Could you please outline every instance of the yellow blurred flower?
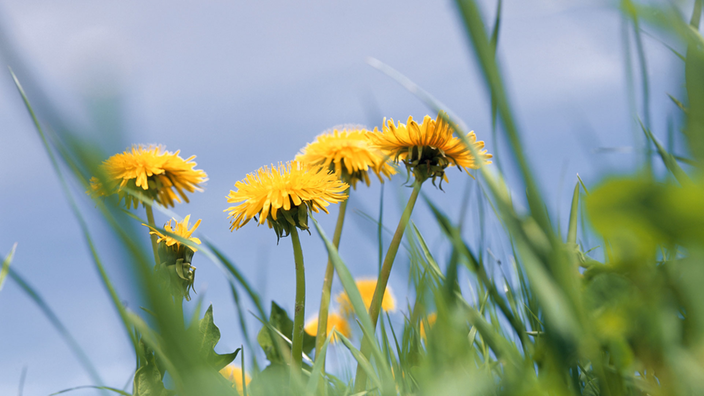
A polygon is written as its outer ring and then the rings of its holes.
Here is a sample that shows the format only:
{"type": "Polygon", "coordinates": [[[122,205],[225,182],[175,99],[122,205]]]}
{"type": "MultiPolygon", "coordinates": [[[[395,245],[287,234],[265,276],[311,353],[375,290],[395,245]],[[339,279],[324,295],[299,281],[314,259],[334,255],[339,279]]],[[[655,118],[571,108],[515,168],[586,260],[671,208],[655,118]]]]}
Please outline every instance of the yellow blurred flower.
{"type": "MultiPolygon", "coordinates": [[[[200,218],[189,230],[190,215],[187,215],[182,222],[179,222],[174,218],[175,228],[172,227],[170,219],[164,226],[164,230],[175,234],[196,244],[201,244],[200,238],[191,237],[192,233],[198,228],[201,222],[200,218]]],[[[181,243],[176,239],[170,236],[162,234],[159,230],[150,227],[146,224],[142,224],[150,228],[150,234],[158,236],[157,243],[163,242],[166,246],[171,247],[175,245],[177,250],[181,247],[181,243]]],[[[187,247],[193,251],[197,251],[197,248],[189,246],[187,247]]]]}
{"type": "Polygon", "coordinates": [[[421,320],[420,325],[420,335],[422,339],[426,339],[426,332],[424,323],[426,320],[430,328],[432,328],[437,319],[437,313],[431,313],[426,317],[425,321],[421,320]]]}
{"type": "Polygon", "coordinates": [[[425,116],[423,121],[420,125],[409,116],[406,125],[399,122],[396,126],[392,119],[384,120],[382,133],[375,129],[375,133],[370,134],[371,142],[396,162],[402,161],[415,176],[423,180],[432,177],[434,183],[437,176],[446,181],[444,170],[449,166],[457,166],[462,170],[477,169],[480,161],[485,164],[491,163],[488,159],[493,156],[484,149],[484,141],[476,141],[476,136],[474,132],[467,133],[467,138],[475,147],[480,156],[479,162],[473,157],[462,141],[453,135],[453,130],[440,113],[434,121],[430,116],[425,116]]]}
{"type": "Polygon", "coordinates": [[[197,165],[193,160],[195,156],[184,159],[179,156],[180,150],[173,153],[165,150],[163,146],[149,145],[151,146],[135,145],[131,150],[115,155],[104,161],[101,167],[108,186],[103,185],[97,177],[91,178],[91,194],[96,195],[107,195],[118,193],[120,199],[124,198],[127,208],[138,207],[140,200],[128,193],[127,189],[138,190],[165,207],[174,206],[174,202],[189,201],[186,192],[202,191],[201,184],[208,180],[205,171],[193,169],[197,165]]]}
{"type": "Polygon", "coordinates": [[[245,179],[235,183],[236,191],[231,191],[227,198],[228,203],[240,204],[225,209],[231,219],[231,230],[238,229],[245,225],[253,218],[259,215],[258,223],[262,224],[266,221],[269,227],[275,229],[278,237],[289,235],[291,227],[298,227],[306,231],[308,210],[315,212],[323,211],[328,213],[326,207],[331,203],[338,203],[346,199],[345,191],[349,186],[328,170],[318,167],[308,167],[296,161],[284,163],[280,163],[277,167],[262,167],[255,173],[248,174],[245,179]]]}
{"type": "MultiPolygon", "coordinates": [[[[356,285],[359,291],[366,309],[368,310],[371,304],[376,286],[378,280],[372,279],[356,280],[356,285]]],[[[336,297],[336,301],[340,304],[340,311],[346,315],[349,316],[353,314],[354,310],[348,295],[344,290],[336,297]]],[[[396,307],[395,297],[394,297],[390,287],[387,285],[382,301],[381,309],[385,311],[394,311],[396,307]]]]}
{"type": "MultiPolygon", "coordinates": [[[[342,316],[333,312],[328,315],[326,337],[332,330],[334,328],[343,335],[348,338],[352,337],[351,336],[351,330],[348,321],[342,316]]],[[[304,327],[304,331],[308,334],[312,336],[316,336],[318,327],[318,317],[317,315],[306,323],[304,327]]],[[[333,336],[333,342],[336,338],[336,336],[333,336]]]]}
{"type": "MultiPolygon", "coordinates": [[[[234,387],[236,387],[239,394],[243,394],[242,369],[238,367],[233,364],[230,364],[220,370],[220,373],[227,379],[232,382],[234,387]]],[[[244,377],[245,384],[248,386],[251,381],[251,377],[245,372],[244,377]]]]}
{"type": "Polygon", "coordinates": [[[370,131],[358,126],[348,126],[340,130],[334,129],[317,136],[314,142],[307,144],[296,157],[296,161],[315,166],[320,166],[330,169],[355,188],[357,181],[363,180],[368,187],[370,185],[369,170],[373,171],[383,184],[382,174],[388,178],[397,172],[388,162],[382,151],[373,147],[369,139],[370,131]]]}

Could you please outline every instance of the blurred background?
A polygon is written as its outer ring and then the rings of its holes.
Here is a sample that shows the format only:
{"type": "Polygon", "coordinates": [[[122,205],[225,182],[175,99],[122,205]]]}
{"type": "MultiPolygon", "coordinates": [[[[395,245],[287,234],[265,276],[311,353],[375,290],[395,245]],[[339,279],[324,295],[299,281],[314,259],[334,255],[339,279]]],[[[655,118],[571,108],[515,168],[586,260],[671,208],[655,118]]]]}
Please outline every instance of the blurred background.
{"type": "MultiPolygon", "coordinates": [[[[60,133],[64,129],[99,145],[106,157],[137,143],[159,143],[185,157],[197,155],[196,163],[210,176],[204,192],[190,195],[191,203],[176,205],[175,212],[203,220],[199,229],[229,256],[263,296],[265,308],[272,300],[292,312],[294,291],[292,249],[288,238],[277,244],[273,230],[251,224],[231,234],[224,210],[228,205],[225,198],[234,183],[261,166],[292,159],[314,136],[336,125],[353,123],[380,128],[384,117],[405,122],[409,114],[419,120],[430,111],[404,88],[366,63],[372,56],[402,72],[458,114],[496,156],[520,206],[524,188],[514,183],[513,161],[505,141],[493,138],[489,96],[467,42],[463,24],[452,1],[318,2],[303,3],[223,1],[184,2],[0,0],[0,60],[16,72],[45,127],[60,133]]],[[[629,87],[640,88],[642,76],[637,66],[632,26],[625,22],[615,1],[504,1],[498,55],[518,118],[528,157],[550,202],[554,222],[565,221],[577,172],[589,186],[614,173],[629,173],[643,157],[643,139],[632,114],[648,105],[654,135],[666,142],[668,126],[678,127],[678,121],[665,118],[675,106],[666,95],[680,93],[676,82],[684,64],[659,39],[643,35],[651,100],[646,104],[629,100],[629,87]]],[[[107,385],[121,388],[131,381],[135,356],[94,267],[76,221],[8,71],[0,72],[0,145],[3,149],[3,166],[0,172],[0,252],[3,257],[18,243],[13,268],[33,285],[83,346],[107,385]]],[[[0,394],[16,394],[23,368],[27,368],[24,395],[42,395],[91,383],[77,359],[37,307],[15,283],[9,279],[0,295],[0,394]]],[[[370,189],[360,185],[352,194],[340,251],[355,277],[375,276],[379,260],[375,223],[365,217],[379,218],[381,188],[376,179],[370,189]]],[[[223,333],[218,349],[226,353],[244,344],[227,280],[219,268],[196,253],[196,298],[185,308],[192,311],[198,298],[214,306],[215,322],[223,333]]],[[[86,195],[77,188],[73,191],[90,222],[102,258],[128,308],[138,311],[139,303],[129,271],[86,195]]],[[[443,192],[427,184],[422,191],[455,219],[462,211],[458,204],[468,190],[476,198],[479,182],[451,168],[443,192]]],[[[307,269],[307,317],[317,311],[326,255],[319,236],[301,236],[307,269]]],[[[384,186],[384,225],[394,230],[409,191],[401,174],[384,186]]],[[[403,254],[398,257],[390,282],[402,310],[407,299],[408,261],[403,254]]],[[[438,256],[446,255],[433,221],[422,233],[438,256]]],[[[330,215],[315,216],[331,235],[338,209],[332,206],[330,215]]],[[[468,211],[465,236],[471,241],[479,237],[473,230],[477,215],[468,211]]],[[[486,21],[493,21],[497,5],[495,0],[481,1],[486,21]]],[[[431,217],[422,202],[412,217],[418,224],[431,217]]],[[[257,332],[260,324],[247,312],[251,335],[257,332]]],[[[157,225],[169,219],[157,212],[157,225]]],[[[402,311],[391,316],[402,323],[402,311]]]]}

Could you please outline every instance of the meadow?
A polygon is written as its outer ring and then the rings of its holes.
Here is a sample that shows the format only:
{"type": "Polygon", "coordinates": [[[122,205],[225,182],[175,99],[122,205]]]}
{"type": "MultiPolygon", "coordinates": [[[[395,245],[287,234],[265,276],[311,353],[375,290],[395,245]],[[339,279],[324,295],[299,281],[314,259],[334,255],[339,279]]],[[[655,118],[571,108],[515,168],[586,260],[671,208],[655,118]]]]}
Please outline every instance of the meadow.
{"type": "Polygon", "coordinates": [[[500,43],[502,1],[498,2],[495,19],[484,19],[474,0],[455,2],[491,104],[492,134],[507,142],[508,151],[486,146],[483,137],[432,95],[392,67],[372,58],[368,63],[413,93],[429,110],[425,119],[385,119],[369,129],[348,124],[312,138],[295,158],[282,158],[278,164],[258,164],[236,178],[222,210],[234,234],[260,227],[271,233],[272,248],[290,250],[290,261],[279,263],[296,287],[289,304],[264,299],[239,265],[246,265],[198,232],[199,214],[188,212],[189,197],[203,193],[209,170],[196,168],[190,149],[137,144],[117,153],[105,153],[82,137],[50,129],[11,69],[14,82],[66,195],[103,286],[134,353],[134,374],[128,384],[105,383],[77,340],[32,283],[31,275],[20,275],[13,265],[14,248],[3,260],[0,281],[16,284],[35,302],[78,359],[93,383],[55,391],[131,395],[538,395],[683,395],[704,394],[704,184],[698,165],[704,158],[704,39],[699,31],[703,2],[696,0],[685,16],[676,6],[620,1],[619,10],[633,39],[633,57],[628,56],[632,86],[633,118],[641,141],[637,171],[587,185],[577,176],[572,195],[565,200],[570,216],[563,222],[540,190],[496,53],[500,43]],[[344,243],[348,199],[371,185],[394,179],[405,180],[407,194],[399,208],[401,215],[372,218],[379,243],[377,277],[359,280],[350,269],[356,257],[337,252],[344,243]],[[195,286],[198,268],[207,262],[220,268],[227,279],[243,336],[240,349],[221,351],[218,306],[206,306],[195,286]],[[681,61],[680,92],[652,92],[645,77],[647,65],[642,42],[643,27],[686,50],[668,49],[681,61]],[[81,206],[86,195],[111,233],[114,249],[123,253],[142,306],[125,306],[81,206]],[[668,94],[674,106],[670,128],[661,131],[652,124],[648,97],[668,94]],[[404,271],[411,291],[404,301],[387,288],[391,274],[404,271]],[[466,181],[471,188],[451,206],[436,204],[434,194],[461,187],[466,181]],[[326,249],[322,258],[306,254],[299,239],[317,239],[326,249]],[[305,267],[327,262],[324,279],[309,279],[305,267]],[[306,303],[306,290],[322,283],[320,304],[306,303]],[[502,243],[486,243],[491,223],[500,229],[502,243]],[[335,215],[335,228],[325,229],[317,219],[335,215]],[[518,180],[509,186],[503,170],[511,166],[518,180]],[[439,228],[442,241],[427,241],[425,235],[439,228]],[[422,207],[432,215],[419,223],[414,214],[422,207]],[[156,223],[154,212],[173,219],[164,224],[156,223]],[[333,294],[332,279],[338,279],[344,291],[333,294]],[[674,141],[683,142],[687,152],[676,151],[674,141]],[[469,242],[466,229],[480,237],[469,242]],[[389,315],[399,311],[400,322],[389,315]]]}

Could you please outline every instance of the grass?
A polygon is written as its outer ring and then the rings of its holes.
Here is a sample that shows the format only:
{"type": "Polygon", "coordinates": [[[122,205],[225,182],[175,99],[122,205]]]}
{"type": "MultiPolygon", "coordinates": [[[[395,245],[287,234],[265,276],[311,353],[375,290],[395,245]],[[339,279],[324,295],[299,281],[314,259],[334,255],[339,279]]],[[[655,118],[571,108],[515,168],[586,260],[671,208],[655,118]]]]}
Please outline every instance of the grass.
{"type": "MultiPolygon", "coordinates": [[[[698,169],[704,155],[704,44],[698,28],[702,3],[696,0],[691,19],[683,18],[676,9],[621,2],[625,20],[633,27],[644,106],[636,115],[649,153],[639,172],[588,187],[575,180],[565,240],[554,223],[530,166],[496,56],[502,7],[499,0],[492,30],[488,28],[474,0],[457,0],[457,6],[488,91],[496,133],[509,143],[510,152],[501,153],[502,168],[516,166],[523,186],[507,186],[498,167],[483,166],[477,172],[476,190],[481,240],[478,247],[463,238],[464,216],[454,220],[425,194],[419,204],[428,206],[435,224],[416,224],[413,220],[398,229],[409,252],[414,299],[403,310],[404,326],[394,325],[390,317],[368,309],[344,260],[317,221],[311,217],[312,225],[328,250],[329,258],[351,302],[358,327],[369,342],[363,346],[339,333],[334,334],[359,368],[356,379],[326,370],[323,359],[334,336],[330,334],[317,352],[313,338],[296,339],[291,315],[273,303],[270,309],[234,263],[207,239],[197,249],[227,274],[248,350],[257,342],[266,354],[267,362],[252,361],[252,381],[241,393],[256,395],[280,394],[331,395],[367,394],[586,395],[683,395],[704,393],[704,185],[698,169]],[[660,142],[650,120],[647,68],[641,36],[643,25],[679,39],[688,48],[684,55],[686,98],[672,98],[680,106],[672,117],[685,120],[681,134],[689,146],[691,159],[678,156],[660,142]],[[515,259],[515,266],[499,264],[484,242],[488,219],[497,219],[509,247],[496,255],[515,259]],[[438,260],[422,235],[425,227],[439,227],[449,252],[448,260],[438,260]],[[246,330],[242,299],[250,299],[263,325],[255,340],[246,330]],[[302,375],[290,375],[292,342],[315,360],[303,360],[302,375]],[[528,212],[518,212],[508,191],[525,189],[528,212]],[[653,157],[669,171],[667,177],[657,177],[653,171],[653,157]]],[[[88,177],[99,166],[92,147],[81,141],[45,132],[18,80],[14,79],[69,200],[100,276],[134,349],[136,364],[132,395],[221,395],[239,393],[217,370],[239,357],[242,368],[246,362],[239,349],[221,356],[213,351],[221,335],[209,308],[202,317],[182,318],[181,300],[173,298],[160,284],[152,269],[152,255],[142,249],[128,228],[145,220],[120,208],[113,200],[95,200],[98,209],[114,231],[115,239],[128,254],[146,307],[140,313],[124,307],[108,276],[67,180],[73,180],[88,190],[88,177]]],[[[130,394],[102,382],[78,344],[34,288],[12,269],[13,250],[2,263],[0,289],[6,277],[19,285],[37,303],[80,360],[93,382],[91,386],[105,393],[130,394]]],[[[476,158],[476,150],[466,139],[465,124],[431,95],[388,66],[371,59],[371,64],[403,85],[436,112],[441,112],[476,158]]],[[[468,210],[469,193],[456,206],[468,210]]],[[[379,238],[386,226],[377,220],[379,238]]]]}

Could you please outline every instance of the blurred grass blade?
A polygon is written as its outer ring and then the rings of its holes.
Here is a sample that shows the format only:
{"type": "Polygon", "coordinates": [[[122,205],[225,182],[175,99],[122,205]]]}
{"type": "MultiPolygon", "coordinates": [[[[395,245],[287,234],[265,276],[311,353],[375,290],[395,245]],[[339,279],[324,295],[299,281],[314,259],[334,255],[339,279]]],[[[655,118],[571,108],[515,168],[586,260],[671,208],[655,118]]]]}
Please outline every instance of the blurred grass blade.
{"type": "Polygon", "coordinates": [[[5,258],[3,262],[2,267],[0,270],[0,291],[2,290],[5,280],[9,272],[9,269],[15,253],[17,245],[17,243],[15,243],[12,248],[9,254],[5,258]]]}
{"type": "MultiPolygon", "coordinates": [[[[244,311],[236,289],[234,285],[231,282],[230,285],[231,291],[237,312],[238,320],[246,343],[249,350],[254,352],[254,348],[251,340],[249,336],[249,332],[247,326],[244,315],[244,311]]],[[[256,355],[252,353],[252,359],[253,367],[255,371],[259,371],[259,367],[256,355]]]]}
{"type": "Polygon", "coordinates": [[[526,341],[524,326],[517,317],[506,304],[505,300],[500,296],[494,284],[489,278],[484,267],[479,263],[461,238],[461,234],[457,228],[453,226],[447,216],[443,213],[430,201],[426,200],[427,203],[441,228],[441,229],[458,251],[467,258],[471,266],[470,270],[477,275],[478,279],[487,289],[491,295],[492,299],[498,306],[513,328],[516,333],[525,344],[526,341]]]}
{"type": "Polygon", "coordinates": [[[316,358],[312,368],[310,378],[306,387],[307,393],[311,394],[315,394],[315,392],[318,387],[318,382],[320,381],[320,377],[324,375],[323,369],[328,346],[331,341],[334,334],[333,332],[330,332],[322,347],[320,351],[316,351],[316,358]]]}
{"type": "Polygon", "coordinates": [[[521,359],[520,355],[513,344],[512,344],[499,333],[495,331],[492,327],[476,309],[460,298],[461,303],[472,325],[482,337],[489,345],[499,359],[504,359],[510,364],[509,368],[516,369],[519,367],[521,359]]]}
{"type": "Polygon", "coordinates": [[[87,389],[92,389],[105,390],[113,392],[125,396],[132,396],[132,394],[126,392],[119,389],[114,388],[105,386],[80,386],[62,390],[51,394],[48,396],[52,396],[66,393],[78,390],[87,389]]]}
{"type": "Polygon", "coordinates": [[[577,174],[577,178],[582,188],[585,192],[586,195],[589,195],[589,192],[586,186],[581,178],[579,174],[577,174]]]}
{"type": "MultiPolygon", "coordinates": [[[[290,348],[292,345],[292,341],[278,329],[273,326],[267,321],[265,321],[255,315],[254,317],[258,320],[271,331],[278,335],[290,348]]],[[[313,364],[313,359],[310,358],[306,353],[302,353],[302,358],[308,362],[308,363],[313,364]]],[[[284,353],[284,357],[288,356],[284,353]]]]}
{"type": "MultiPolygon", "coordinates": [[[[42,128],[24,91],[19,81],[10,68],[10,72],[18,90],[38,132],[43,143],[52,165],[60,181],[61,186],[74,216],[78,222],[82,233],[91,253],[91,257],[99,273],[101,280],[109,295],[114,306],[118,312],[124,328],[133,345],[137,352],[137,344],[136,340],[133,336],[130,326],[126,317],[126,313],[121,301],[106,272],[99,257],[86,223],[70,190],[68,184],[48,142],[42,128]]],[[[104,213],[104,205],[99,205],[103,211],[104,213]]],[[[70,161],[67,157],[63,160],[70,161]]]]}
{"type": "MultiPolygon", "coordinates": [[[[501,165],[502,161],[498,151],[499,145],[497,135],[497,114],[498,110],[496,98],[491,94],[491,110],[492,132],[492,141],[494,145],[494,149],[493,152],[496,158],[495,162],[500,171],[502,171],[501,165]]],[[[497,1],[496,16],[491,37],[491,46],[495,57],[497,51],[500,27],[502,8],[502,0],[497,1]]]]}
{"type": "Polygon", "coordinates": [[[682,110],[683,113],[687,114],[688,111],[684,104],[679,100],[673,96],[669,94],[668,95],[668,96],[675,105],[682,110]]]}
{"type": "Polygon", "coordinates": [[[81,364],[95,383],[102,386],[103,382],[91,361],[74,338],[53,311],[44,300],[14,269],[8,267],[8,273],[10,278],[17,283],[20,287],[37,305],[53,326],[65,340],[69,347],[76,356],[81,364]]]}
{"type": "Polygon", "coordinates": [[[664,164],[682,186],[692,183],[687,175],[678,164],[676,158],[672,154],[668,153],[662,145],[644,124],[639,120],[640,125],[648,140],[654,144],[664,164]]]}
{"type": "Polygon", "coordinates": [[[568,226],[567,243],[576,245],[577,233],[578,218],[579,200],[579,194],[580,192],[579,187],[580,185],[578,181],[574,188],[571,207],[570,212],[570,216],[568,226]]]}
{"type": "MultiPolygon", "coordinates": [[[[534,178],[523,149],[523,146],[503,82],[494,51],[486,32],[485,25],[475,0],[455,0],[458,6],[474,52],[476,56],[491,96],[496,99],[498,113],[501,119],[512,150],[512,154],[518,166],[528,193],[528,203],[533,217],[546,234],[552,233],[552,228],[545,212],[542,197],[534,178]]],[[[455,118],[448,112],[449,118],[455,118]]]]}
{"type": "Polygon", "coordinates": [[[330,258],[334,266],[340,280],[356,314],[365,337],[371,342],[367,343],[370,345],[378,367],[384,379],[384,384],[388,384],[389,378],[393,382],[390,370],[381,350],[378,340],[375,336],[374,326],[358,289],[356,283],[349,270],[340,257],[337,250],[327,237],[322,229],[316,219],[311,216],[313,222],[319,235],[325,244],[330,258]]]}
{"type": "Polygon", "coordinates": [[[345,336],[340,333],[336,331],[337,335],[342,342],[352,354],[354,358],[366,373],[368,377],[377,389],[382,389],[382,383],[376,372],[370,362],[364,356],[345,336]]]}
{"type": "Polygon", "coordinates": [[[415,222],[411,221],[412,229],[416,239],[418,242],[424,257],[429,267],[432,271],[433,276],[444,280],[444,275],[430,252],[428,247],[425,241],[420,232],[415,224],[415,222]]]}

